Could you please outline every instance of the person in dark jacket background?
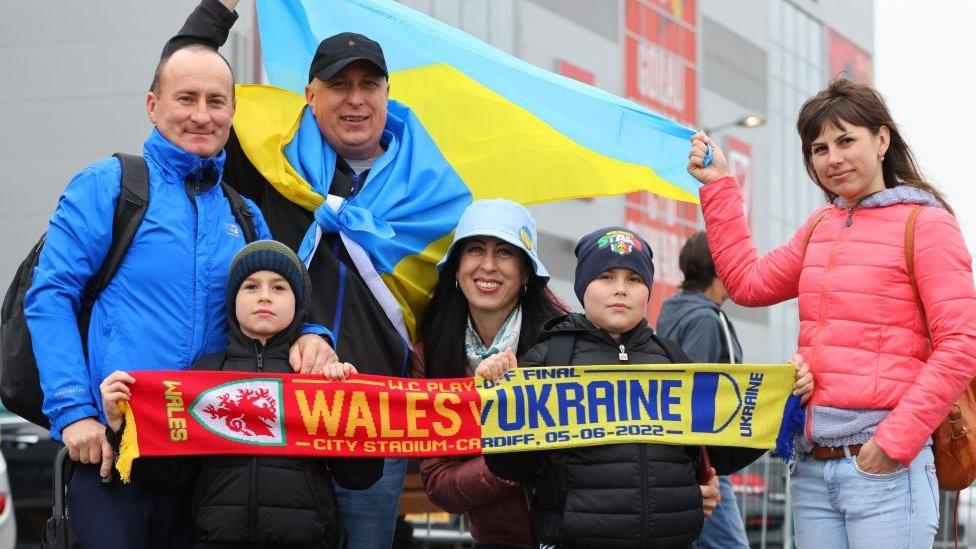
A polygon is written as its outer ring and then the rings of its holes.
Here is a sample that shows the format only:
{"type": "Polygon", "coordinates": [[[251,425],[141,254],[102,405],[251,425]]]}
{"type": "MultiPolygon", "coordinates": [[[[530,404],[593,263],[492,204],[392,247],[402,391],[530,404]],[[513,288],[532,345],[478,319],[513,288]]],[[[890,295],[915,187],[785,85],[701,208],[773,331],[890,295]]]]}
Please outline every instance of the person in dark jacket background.
{"type": "MultiPolygon", "coordinates": [[[[265,547],[316,548],[334,547],[341,531],[336,515],[336,503],[331,479],[348,489],[365,489],[377,481],[382,473],[383,459],[338,459],[236,456],[208,456],[200,458],[138,460],[132,477],[169,475],[177,484],[194,478],[193,509],[198,549],[220,549],[265,547]]],[[[288,361],[290,344],[297,338],[310,301],[311,287],[305,266],[287,246],[272,240],[261,240],[247,245],[232,259],[227,286],[228,345],[225,352],[204,356],[191,369],[248,372],[293,373],[288,361]]],[[[116,403],[129,398],[128,384],[135,380],[128,374],[117,370],[102,383],[101,390],[110,430],[107,436],[117,445],[125,428],[116,403]]],[[[328,379],[340,380],[356,370],[349,363],[332,363],[312,372],[325,374],[328,379]]]]}
{"type": "MultiPolygon", "coordinates": [[[[705,231],[700,231],[689,237],[679,253],[679,266],[684,276],[680,292],[664,302],[658,320],[657,330],[660,335],[678,343],[695,362],[740,364],[742,360],[742,350],[733,325],[721,309],[721,305],[728,299],[729,295],[715,270],[705,231]]],[[[748,541],[731,482],[726,475],[719,478],[721,501],[705,524],[695,546],[699,548],[748,549],[748,541]]]]}
{"type": "MultiPolygon", "coordinates": [[[[689,547],[700,531],[706,514],[718,501],[718,485],[714,475],[707,486],[699,486],[697,475],[699,449],[676,445],[635,443],[582,447],[560,450],[485,455],[489,470],[501,477],[526,483],[532,487],[531,520],[535,540],[544,547],[599,547],[604,548],[689,547]]],[[[551,346],[572,345],[570,364],[625,364],[686,363],[691,361],[677,345],[656,337],[644,318],[654,272],[651,249],[643,239],[625,228],[608,227],[583,236],[576,248],[577,263],[574,287],[586,314],[572,314],[551,320],[544,328],[538,344],[526,353],[521,366],[546,365],[551,346]]],[[[756,459],[762,451],[718,448],[711,454],[713,466],[724,473],[736,470],[756,459]]]]}

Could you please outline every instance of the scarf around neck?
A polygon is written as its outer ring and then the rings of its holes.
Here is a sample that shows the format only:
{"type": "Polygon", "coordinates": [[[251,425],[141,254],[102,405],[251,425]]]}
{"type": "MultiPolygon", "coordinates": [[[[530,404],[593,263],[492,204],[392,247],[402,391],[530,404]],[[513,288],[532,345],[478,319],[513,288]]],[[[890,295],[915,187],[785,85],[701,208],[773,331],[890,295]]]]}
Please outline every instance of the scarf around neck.
{"type": "Polygon", "coordinates": [[[468,374],[472,375],[479,363],[487,357],[501,352],[506,348],[517,349],[519,341],[522,319],[521,307],[519,304],[509,315],[496,334],[490,346],[485,346],[477,332],[469,316],[466,329],[465,342],[465,351],[468,361],[468,374]]]}

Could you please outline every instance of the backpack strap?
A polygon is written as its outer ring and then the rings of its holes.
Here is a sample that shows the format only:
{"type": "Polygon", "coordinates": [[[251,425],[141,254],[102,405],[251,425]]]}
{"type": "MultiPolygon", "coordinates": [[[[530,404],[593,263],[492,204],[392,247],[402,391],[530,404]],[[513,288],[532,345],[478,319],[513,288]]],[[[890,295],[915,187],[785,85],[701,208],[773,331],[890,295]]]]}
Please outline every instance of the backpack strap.
{"type": "Polygon", "coordinates": [[[79,315],[79,326],[84,343],[87,339],[87,332],[92,307],[98,296],[111,281],[118,269],[145,215],[149,199],[149,180],[148,169],[145,159],[141,156],[119,153],[112,155],[119,160],[121,165],[120,193],[115,205],[112,232],[112,242],[106,257],[98,271],[91,277],[86,285],[79,315]]]}
{"type": "Polygon", "coordinates": [[[254,222],[254,215],[250,210],[246,202],[238,192],[225,182],[221,180],[221,186],[225,195],[229,202],[236,221],[243,231],[244,238],[246,243],[254,242],[257,238],[254,222]]]}
{"type": "Polygon", "coordinates": [[[812,237],[814,231],[821,221],[830,213],[830,209],[827,209],[819,215],[811,226],[806,235],[804,241],[803,247],[804,255],[808,247],[810,241],[812,237]]]}
{"type": "Polygon", "coordinates": [[[665,352],[672,363],[678,364],[694,362],[678,344],[668,339],[664,338],[653,332],[652,333],[652,338],[665,352]]]}
{"type": "Polygon", "coordinates": [[[910,213],[907,220],[905,229],[904,244],[906,263],[906,268],[910,284],[912,288],[916,305],[921,315],[927,331],[928,326],[926,313],[918,289],[915,275],[914,256],[914,236],[916,221],[924,206],[916,206],[910,213]]]}
{"type": "Polygon", "coordinates": [[[573,352],[575,346],[576,334],[572,332],[558,332],[551,336],[544,360],[545,365],[567,366],[571,364],[573,352]]]}

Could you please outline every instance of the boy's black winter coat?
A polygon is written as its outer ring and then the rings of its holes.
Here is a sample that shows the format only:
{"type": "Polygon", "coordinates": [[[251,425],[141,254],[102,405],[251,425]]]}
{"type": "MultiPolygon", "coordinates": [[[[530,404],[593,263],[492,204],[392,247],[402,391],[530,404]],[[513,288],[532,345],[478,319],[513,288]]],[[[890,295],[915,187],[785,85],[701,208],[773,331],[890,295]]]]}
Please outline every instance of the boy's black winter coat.
{"type": "MultiPolygon", "coordinates": [[[[251,547],[331,547],[339,534],[335,496],[331,481],[333,477],[343,486],[352,489],[368,488],[382,476],[383,459],[333,459],[232,456],[209,456],[200,459],[200,467],[194,487],[193,508],[198,534],[198,548],[238,546],[251,547]]],[[[288,361],[290,346],[296,339],[307,310],[309,299],[297,302],[295,316],[288,328],[269,339],[266,345],[244,336],[236,319],[234,303],[236,292],[228,288],[228,347],[224,353],[201,358],[192,368],[196,370],[217,370],[242,372],[293,373],[288,361]]]]}
{"type": "MultiPolygon", "coordinates": [[[[193,512],[197,533],[197,549],[223,549],[269,547],[296,549],[333,547],[341,531],[338,522],[332,479],[348,489],[364,489],[370,487],[382,476],[383,459],[341,459],[232,456],[204,456],[197,458],[148,458],[136,460],[133,467],[133,481],[155,484],[193,486],[193,512]]],[[[243,334],[237,321],[235,307],[236,289],[228,288],[228,345],[225,352],[201,357],[192,366],[192,370],[282,373],[293,373],[288,361],[290,346],[297,339],[310,299],[297,300],[294,320],[285,330],[270,338],[265,346],[243,334]]],[[[106,430],[117,450],[120,435],[106,430]]]]}
{"type": "MultiPolygon", "coordinates": [[[[501,477],[524,482],[533,487],[532,514],[533,533],[538,542],[559,547],[644,548],[687,548],[700,532],[703,522],[702,498],[697,479],[698,448],[652,444],[618,444],[549,451],[486,455],[485,459],[492,472],[501,477]]],[[[643,364],[692,362],[682,353],[671,358],[644,322],[616,342],[605,332],[597,328],[582,315],[574,314],[551,320],[545,327],[539,343],[525,355],[521,366],[544,365],[552,334],[571,333],[576,335],[571,364],[643,364]],[[619,360],[621,344],[629,358],[626,362],[619,360]]],[[[743,467],[760,456],[762,451],[727,448],[709,448],[709,456],[720,475],[743,467]]],[[[669,345],[673,354],[681,353],[677,345],[669,345]]]]}
{"type": "MultiPolygon", "coordinates": [[[[381,476],[382,460],[290,458],[237,456],[209,456],[200,459],[200,466],[194,488],[193,507],[200,547],[254,546],[269,547],[330,547],[340,531],[337,522],[335,495],[332,488],[332,476],[344,487],[362,489],[370,486],[381,476]]],[[[276,343],[274,337],[263,350],[259,342],[232,335],[222,365],[212,365],[221,355],[202,358],[193,369],[281,373],[292,373],[288,360],[289,342],[276,343]]]]}

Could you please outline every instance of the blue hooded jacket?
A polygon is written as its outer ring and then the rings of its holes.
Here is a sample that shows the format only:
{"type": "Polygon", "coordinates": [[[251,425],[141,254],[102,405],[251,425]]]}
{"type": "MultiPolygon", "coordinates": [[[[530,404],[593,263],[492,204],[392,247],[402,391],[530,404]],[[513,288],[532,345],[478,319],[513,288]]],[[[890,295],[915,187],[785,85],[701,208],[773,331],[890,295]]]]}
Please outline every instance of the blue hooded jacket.
{"type": "MultiPolygon", "coordinates": [[[[686,291],[674,295],[663,303],[657,324],[657,331],[659,335],[678,343],[691,358],[700,363],[730,363],[727,341],[719,318],[720,307],[703,293],[686,291]]],[[[731,321],[727,321],[735,353],[735,363],[742,363],[742,350],[731,321]]]]}
{"type": "MultiPolygon", "coordinates": [[[[45,397],[42,411],[50,418],[52,437],[60,439],[62,428],[87,416],[104,420],[98,384],[114,370],[175,370],[188,368],[199,356],[219,351],[226,347],[226,280],[230,261],[246,242],[220,185],[225,154],[206,159],[178,148],[154,129],[143,146],[149,172],[149,205],[143,221],[116,275],[94,303],[88,337],[88,354],[85,360],[76,319],[86,282],[102,264],[110,248],[115,202],[120,193],[121,164],[114,158],[99,161],[80,171],[67,186],[49,223],[46,241],[34,273],[33,283],[25,298],[25,311],[45,397]]],[[[258,208],[248,200],[258,238],[270,238],[270,231],[258,208]]]]}

